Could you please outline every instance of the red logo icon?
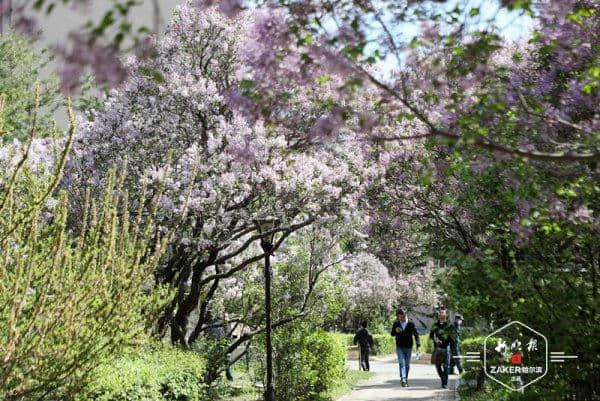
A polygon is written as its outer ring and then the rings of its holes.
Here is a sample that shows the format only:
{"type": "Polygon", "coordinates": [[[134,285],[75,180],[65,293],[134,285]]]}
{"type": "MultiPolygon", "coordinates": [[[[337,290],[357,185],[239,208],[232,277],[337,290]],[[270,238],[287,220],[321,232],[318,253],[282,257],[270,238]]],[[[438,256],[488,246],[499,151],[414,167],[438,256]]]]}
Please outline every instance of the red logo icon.
{"type": "Polygon", "coordinates": [[[514,364],[521,364],[522,362],[522,355],[518,353],[514,353],[511,358],[511,363],[514,364]]]}

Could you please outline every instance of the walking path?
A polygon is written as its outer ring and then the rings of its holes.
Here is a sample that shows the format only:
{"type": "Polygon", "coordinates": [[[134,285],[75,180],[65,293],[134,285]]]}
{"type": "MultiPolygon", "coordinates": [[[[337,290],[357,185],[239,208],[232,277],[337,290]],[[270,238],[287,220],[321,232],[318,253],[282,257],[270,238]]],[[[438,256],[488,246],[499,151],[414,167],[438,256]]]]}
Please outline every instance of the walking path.
{"type": "MultiPolygon", "coordinates": [[[[434,365],[426,364],[424,360],[411,362],[409,377],[409,387],[402,389],[399,377],[397,360],[394,356],[381,359],[376,359],[370,362],[371,371],[376,374],[373,378],[353,388],[351,392],[337,401],[396,401],[409,400],[432,401],[447,401],[457,399],[455,392],[456,376],[450,376],[448,389],[441,389],[441,382],[438,376],[434,365]]],[[[358,361],[348,361],[349,368],[354,370],[358,369],[358,361]]]]}

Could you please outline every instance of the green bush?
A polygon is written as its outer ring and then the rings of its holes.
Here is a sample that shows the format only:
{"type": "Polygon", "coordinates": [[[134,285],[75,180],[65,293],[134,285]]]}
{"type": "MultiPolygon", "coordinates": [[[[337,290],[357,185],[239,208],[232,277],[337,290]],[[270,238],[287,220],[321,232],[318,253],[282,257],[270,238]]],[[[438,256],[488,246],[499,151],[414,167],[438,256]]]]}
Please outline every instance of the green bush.
{"type": "Polygon", "coordinates": [[[429,334],[423,334],[425,335],[420,335],[420,337],[421,351],[425,353],[432,353],[433,351],[433,342],[429,336],[429,334]]]}
{"type": "MultiPolygon", "coordinates": [[[[485,374],[483,364],[483,359],[479,362],[475,363],[476,362],[463,363],[464,372],[462,376],[463,380],[463,385],[467,387],[479,389],[483,388],[485,381],[485,374]]],[[[460,350],[462,355],[466,355],[467,352],[480,352],[480,355],[483,356],[484,342],[485,336],[477,336],[473,337],[469,337],[460,341],[460,350]]],[[[486,357],[489,361],[494,361],[494,358],[499,358],[499,355],[492,349],[488,349],[486,357]]],[[[492,337],[488,340],[495,344],[497,338],[492,337]]]]}
{"type": "MultiPolygon", "coordinates": [[[[374,349],[372,353],[374,355],[385,355],[394,354],[396,351],[395,338],[388,334],[377,334],[373,336],[374,338],[374,349]]],[[[433,343],[429,337],[429,335],[420,335],[421,352],[430,353],[433,351],[433,343]]]]}
{"type": "Polygon", "coordinates": [[[354,346],[353,342],[354,334],[349,333],[333,332],[329,332],[329,334],[343,345],[347,347],[354,346]]]}
{"type": "MultiPolygon", "coordinates": [[[[276,399],[280,401],[313,401],[326,399],[331,390],[346,379],[346,358],[347,346],[342,336],[329,333],[320,330],[314,331],[309,325],[289,325],[278,328],[273,335],[274,355],[274,383],[276,399]]],[[[257,372],[260,379],[264,378],[265,373],[263,365],[257,372]]],[[[265,350],[259,349],[259,353],[265,350]]]]}
{"type": "MultiPolygon", "coordinates": [[[[394,338],[388,334],[373,334],[374,345],[371,351],[371,355],[386,355],[395,353],[395,342],[394,338]]],[[[351,333],[344,333],[334,332],[329,334],[346,347],[350,347],[354,346],[353,340],[355,335],[351,333]]]]}
{"type": "MultiPolygon", "coordinates": [[[[385,355],[394,354],[396,350],[395,338],[388,334],[377,334],[373,336],[374,338],[374,346],[373,355],[385,355]]],[[[427,353],[431,353],[433,350],[433,343],[428,334],[426,335],[420,335],[420,339],[421,351],[427,353]]]]}
{"type": "Polygon", "coordinates": [[[203,383],[205,368],[205,360],[197,353],[166,346],[157,349],[145,350],[138,354],[125,356],[100,366],[93,371],[92,382],[88,389],[86,396],[88,400],[103,401],[190,401],[207,400],[209,388],[203,383]]]}
{"type": "Polygon", "coordinates": [[[388,334],[377,334],[373,335],[374,345],[372,351],[372,355],[387,355],[396,353],[396,349],[395,338],[388,334]]]}
{"type": "Polygon", "coordinates": [[[138,343],[146,338],[147,327],[164,306],[158,286],[149,296],[142,289],[155,269],[169,236],[158,238],[149,212],[146,222],[129,221],[142,216],[142,210],[130,214],[126,195],[121,190],[122,176],[117,179],[113,169],[109,175],[103,197],[99,199],[90,192],[82,204],[83,214],[72,214],[65,192],[55,192],[75,131],[74,118],[70,112],[71,126],[65,147],[47,145],[55,158],[54,168],[39,162],[49,156],[39,155],[26,159],[36,152],[24,152],[19,148],[4,148],[8,156],[0,161],[0,227],[0,336],[0,375],[1,399],[5,401],[59,399],[65,401],[71,400],[84,388],[90,371],[125,348],[127,344],[138,343]],[[78,219],[80,227],[72,228],[67,225],[69,218],[78,219]],[[14,155],[20,164],[10,163],[14,155]]]}
{"type": "Polygon", "coordinates": [[[0,142],[7,142],[15,138],[22,140],[27,138],[35,117],[36,127],[42,135],[51,135],[54,131],[54,113],[57,109],[60,96],[58,89],[58,79],[52,75],[46,78],[42,78],[40,71],[46,67],[49,57],[46,51],[39,52],[25,38],[9,32],[0,36],[0,101],[6,105],[0,112],[0,142]],[[33,112],[38,104],[36,113],[33,112]]]}

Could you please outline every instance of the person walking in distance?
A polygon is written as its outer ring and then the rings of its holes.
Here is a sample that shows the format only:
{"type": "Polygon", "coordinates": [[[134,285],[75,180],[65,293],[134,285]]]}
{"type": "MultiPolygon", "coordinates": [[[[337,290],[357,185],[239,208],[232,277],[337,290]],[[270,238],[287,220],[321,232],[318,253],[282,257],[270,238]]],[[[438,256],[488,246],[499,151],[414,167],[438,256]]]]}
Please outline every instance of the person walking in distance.
{"type": "Polygon", "coordinates": [[[356,333],[353,342],[355,346],[358,342],[360,353],[360,364],[361,368],[365,371],[370,371],[369,360],[369,356],[370,350],[373,345],[373,338],[367,329],[368,323],[366,320],[361,323],[361,327],[356,333]]]}
{"type": "MultiPolygon", "coordinates": [[[[209,336],[216,342],[216,346],[220,353],[224,353],[227,348],[228,340],[226,330],[226,326],[224,321],[216,317],[209,311],[207,311],[206,318],[209,322],[210,325],[208,331],[209,336]]],[[[222,356],[223,358],[223,363],[225,366],[225,372],[227,380],[232,381],[233,378],[229,361],[229,355],[226,354],[222,356]]],[[[217,378],[217,374],[215,370],[218,367],[214,367],[207,370],[208,377],[211,381],[217,378]]]]}
{"type": "Polygon", "coordinates": [[[411,356],[413,345],[413,336],[416,344],[417,352],[420,348],[420,339],[414,323],[408,320],[408,317],[404,310],[398,308],[397,313],[397,319],[393,324],[391,331],[391,335],[395,337],[397,355],[398,359],[401,382],[402,387],[407,387],[411,356]]]}
{"type": "Polygon", "coordinates": [[[453,324],[456,332],[456,338],[453,344],[451,344],[450,374],[456,374],[455,367],[460,375],[463,371],[461,364],[460,358],[458,358],[460,355],[460,333],[462,329],[462,323],[463,319],[461,315],[456,314],[453,324]]]}
{"type": "Polygon", "coordinates": [[[438,321],[433,326],[430,333],[430,337],[433,341],[434,345],[434,356],[436,369],[441,379],[442,388],[447,388],[448,382],[450,351],[451,346],[456,340],[456,332],[454,326],[447,321],[448,319],[447,311],[444,309],[440,309],[438,313],[438,321]]]}

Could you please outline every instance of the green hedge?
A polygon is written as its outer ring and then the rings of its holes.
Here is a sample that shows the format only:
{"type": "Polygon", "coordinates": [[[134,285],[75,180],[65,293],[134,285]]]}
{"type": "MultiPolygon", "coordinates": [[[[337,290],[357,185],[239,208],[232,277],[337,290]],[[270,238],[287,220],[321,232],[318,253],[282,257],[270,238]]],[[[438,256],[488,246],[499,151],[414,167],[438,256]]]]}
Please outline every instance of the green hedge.
{"type": "Polygon", "coordinates": [[[99,366],[92,373],[92,383],[85,396],[87,400],[102,401],[194,401],[205,400],[208,388],[203,382],[203,378],[205,370],[205,360],[196,353],[166,346],[148,350],[141,350],[139,354],[119,358],[108,364],[99,366]]]}
{"type": "Polygon", "coordinates": [[[384,355],[395,354],[396,352],[395,338],[388,334],[373,334],[374,345],[372,351],[372,355],[384,355]]]}
{"type": "Polygon", "coordinates": [[[432,353],[433,351],[433,342],[429,336],[429,334],[423,334],[425,335],[420,335],[421,351],[425,353],[432,353]]]}
{"type": "Polygon", "coordinates": [[[354,334],[337,332],[329,332],[330,335],[335,338],[342,344],[347,347],[353,346],[353,340],[354,334]]]}
{"type": "MultiPolygon", "coordinates": [[[[388,334],[374,334],[373,339],[374,347],[373,345],[372,355],[387,355],[396,353],[396,343],[394,337],[388,334]]],[[[354,334],[333,332],[331,334],[343,344],[349,347],[353,346],[354,334]]],[[[421,341],[421,352],[430,353],[433,351],[433,343],[429,337],[429,334],[424,334],[419,337],[421,341]]]]}
{"type": "MultiPolygon", "coordinates": [[[[463,362],[462,365],[464,372],[462,376],[464,386],[472,388],[481,389],[485,383],[485,374],[483,364],[483,359],[478,362],[463,362]]],[[[461,355],[465,356],[467,352],[480,352],[481,358],[483,357],[483,347],[485,336],[477,336],[473,337],[469,337],[461,340],[460,347],[461,355]]],[[[499,355],[492,349],[488,349],[486,357],[489,361],[493,362],[495,358],[499,358],[499,355]]],[[[488,342],[494,343],[498,340],[494,337],[489,337],[488,342]]]]}
{"type": "MultiPolygon", "coordinates": [[[[388,334],[373,334],[374,342],[374,346],[372,351],[372,355],[384,355],[395,354],[396,350],[395,342],[395,338],[388,334]]],[[[340,342],[348,347],[354,346],[353,342],[354,334],[334,332],[330,333],[337,338],[340,342]]],[[[420,335],[421,348],[422,347],[421,351],[427,353],[431,353],[433,349],[433,345],[431,340],[428,335],[420,335]]]]}
{"type": "MultiPolygon", "coordinates": [[[[371,355],[386,355],[395,353],[395,341],[393,337],[389,335],[383,334],[373,334],[374,345],[371,351],[371,355]]],[[[348,333],[344,333],[334,332],[330,334],[346,347],[350,347],[354,346],[353,342],[354,334],[348,333]]]]}
{"type": "MultiPolygon", "coordinates": [[[[387,355],[396,353],[396,349],[395,338],[388,334],[379,334],[374,336],[374,355],[387,355]]],[[[420,335],[421,352],[427,353],[431,353],[433,350],[433,343],[429,336],[430,335],[420,335]]]]}

